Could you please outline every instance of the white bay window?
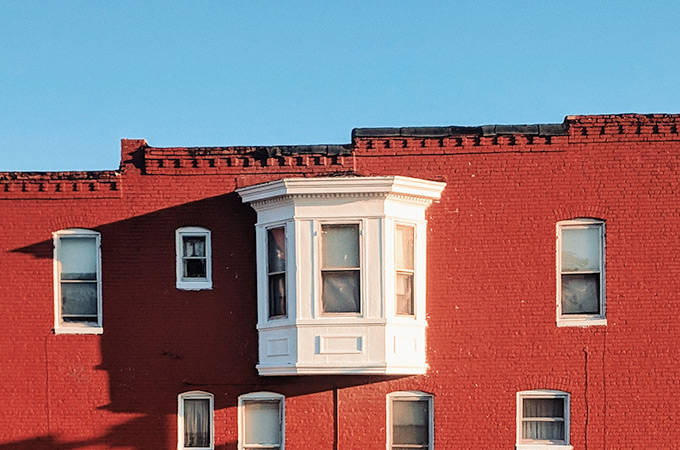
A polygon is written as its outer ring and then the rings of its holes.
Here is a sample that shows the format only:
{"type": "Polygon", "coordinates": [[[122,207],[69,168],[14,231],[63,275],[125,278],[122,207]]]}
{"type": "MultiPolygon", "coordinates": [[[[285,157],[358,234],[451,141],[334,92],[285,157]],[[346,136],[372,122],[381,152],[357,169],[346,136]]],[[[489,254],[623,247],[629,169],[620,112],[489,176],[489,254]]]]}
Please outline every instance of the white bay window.
{"type": "Polygon", "coordinates": [[[258,291],[259,374],[264,375],[327,374],[423,374],[427,369],[425,353],[426,303],[426,224],[425,209],[440,196],[444,183],[404,177],[388,177],[349,177],[284,179],[243,188],[236,192],[257,211],[256,235],[258,291]]]}

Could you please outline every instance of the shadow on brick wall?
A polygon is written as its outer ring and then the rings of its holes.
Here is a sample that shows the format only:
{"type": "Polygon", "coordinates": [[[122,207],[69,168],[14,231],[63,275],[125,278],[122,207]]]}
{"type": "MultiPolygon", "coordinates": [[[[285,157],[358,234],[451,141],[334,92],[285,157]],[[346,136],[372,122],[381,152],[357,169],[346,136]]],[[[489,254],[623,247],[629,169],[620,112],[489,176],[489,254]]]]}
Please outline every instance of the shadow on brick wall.
{"type": "MultiPolygon", "coordinates": [[[[257,361],[257,330],[255,239],[254,235],[255,213],[234,193],[184,204],[94,227],[101,234],[104,334],[97,336],[48,335],[46,346],[45,386],[47,435],[0,445],[0,450],[120,448],[144,450],[176,448],[178,394],[198,390],[213,393],[216,411],[236,407],[239,395],[257,391],[271,391],[283,394],[288,398],[323,392],[331,393],[343,388],[386,381],[399,377],[350,376],[259,377],[255,368],[257,361]],[[175,230],[183,225],[210,228],[212,236],[213,290],[183,291],[175,288],[175,230]],[[89,345],[98,341],[100,360],[91,364],[81,361],[83,373],[93,375],[77,381],[63,378],[72,363],[68,355],[78,355],[80,345],[89,345]],[[81,429],[107,428],[102,435],[86,439],[68,438],[73,425],[62,416],[71,408],[78,412],[68,420],[82,420],[81,429]],[[88,395],[101,395],[101,390],[108,390],[109,403],[96,406],[97,411],[84,411],[77,399],[87,400],[88,395]],[[95,381],[100,370],[106,373],[107,383],[95,381]],[[68,398],[71,391],[76,392],[75,398],[68,398]]],[[[237,449],[236,412],[228,414],[234,423],[216,424],[215,429],[229,429],[226,435],[218,432],[217,450],[237,449]]],[[[52,241],[43,241],[12,250],[41,259],[52,259],[52,241]]]]}

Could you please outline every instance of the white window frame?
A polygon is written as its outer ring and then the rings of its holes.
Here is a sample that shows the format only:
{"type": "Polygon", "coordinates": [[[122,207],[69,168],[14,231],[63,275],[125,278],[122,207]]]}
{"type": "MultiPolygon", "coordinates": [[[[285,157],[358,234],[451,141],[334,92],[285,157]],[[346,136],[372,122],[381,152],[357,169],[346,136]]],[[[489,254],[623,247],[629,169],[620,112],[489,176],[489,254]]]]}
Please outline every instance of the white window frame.
{"type": "Polygon", "coordinates": [[[214,439],[215,435],[214,430],[214,398],[213,394],[203,391],[192,391],[188,392],[185,392],[178,395],[178,450],[214,450],[214,439]],[[188,399],[197,400],[209,400],[210,422],[210,445],[207,447],[186,447],[184,444],[184,401],[188,399]]]}
{"type": "Polygon", "coordinates": [[[54,311],[55,323],[54,330],[55,334],[103,334],[102,309],[102,284],[101,261],[101,236],[99,232],[89,229],[71,228],[57,231],[53,233],[53,244],[54,248],[53,263],[54,294],[55,300],[54,311]],[[61,295],[61,266],[59,262],[59,256],[62,238],[81,239],[95,239],[95,246],[97,254],[95,258],[96,266],[97,302],[97,317],[96,321],[88,322],[64,322],[62,318],[61,295]]]}
{"type": "Polygon", "coordinates": [[[211,238],[211,233],[209,229],[202,227],[188,226],[179,228],[176,231],[176,288],[182,290],[205,290],[212,289],[212,261],[211,238]],[[206,276],[202,278],[184,278],[183,273],[183,238],[192,236],[205,237],[206,276]]]}
{"type": "Polygon", "coordinates": [[[268,449],[285,450],[285,396],[276,392],[258,392],[250,393],[239,396],[238,401],[238,450],[261,449],[268,449]],[[245,442],[246,421],[245,420],[245,405],[250,402],[252,403],[263,402],[277,402],[279,405],[279,421],[281,441],[279,446],[266,446],[254,444],[248,445],[245,442]]]}
{"type": "MultiPolygon", "coordinates": [[[[387,394],[386,419],[386,430],[387,434],[386,445],[386,450],[393,450],[392,433],[393,428],[392,417],[392,406],[394,401],[427,401],[428,407],[428,434],[429,440],[427,450],[434,450],[434,398],[433,394],[419,391],[398,391],[387,394]]],[[[411,448],[415,449],[423,447],[404,446],[396,448],[411,448]]]]}
{"type": "Polygon", "coordinates": [[[266,295],[267,299],[267,319],[268,321],[288,318],[290,308],[288,291],[289,291],[288,267],[289,261],[287,227],[286,223],[279,224],[270,226],[265,229],[265,250],[266,254],[265,263],[266,267],[267,289],[266,295]],[[269,266],[269,231],[279,228],[283,230],[284,236],[284,244],[286,257],[284,269],[283,273],[284,277],[285,299],[285,314],[281,315],[272,315],[270,306],[271,302],[270,277],[275,274],[282,274],[279,272],[271,272],[269,266]]]}
{"type": "Polygon", "coordinates": [[[322,220],[316,221],[317,234],[318,238],[317,242],[318,268],[316,271],[316,279],[318,296],[317,305],[320,317],[361,317],[364,313],[366,307],[364,301],[366,264],[364,260],[365,251],[364,248],[364,233],[365,225],[363,220],[348,218],[349,219],[327,220],[322,220]],[[323,274],[324,270],[323,261],[323,235],[322,231],[324,226],[336,226],[351,225],[356,225],[358,229],[358,251],[359,265],[358,269],[359,273],[359,311],[355,312],[328,312],[324,311],[323,296],[323,274]]]}
{"type": "Polygon", "coordinates": [[[557,326],[594,326],[607,324],[605,307],[606,305],[606,290],[605,286],[606,274],[606,236],[605,221],[597,219],[580,218],[578,219],[566,220],[557,223],[556,233],[557,291],[557,326]],[[567,228],[588,228],[595,227],[599,228],[600,244],[600,261],[599,274],[600,278],[599,282],[600,286],[599,298],[600,302],[598,314],[562,314],[562,231],[567,228]]]}
{"type": "Polygon", "coordinates": [[[537,390],[530,390],[517,392],[517,415],[516,420],[517,424],[516,431],[516,450],[570,450],[573,448],[570,444],[570,394],[566,392],[555,390],[547,390],[539,389],[537,390]],[[523,399],[564,399],[564,409],[563,413],[564,419],[564,429],[565,437],[564,441],[551,441],[524,439],[522,438],[523,412],[523,399]]]}
{"type": "Polygon", "coordinates": [[[418,224],[398,221],[395,222],[393,231],[394,235],[393,241],[394,249],[394,287],[395,291],[394,298],[394,315],[401,318],[411,318],[415,319],[418,315],[418,279],[419,266],[424,265],[419,261],[418,248],[418,224]],[[397,227],[407,227],[412,229],[413,233],[413,269],[411,270],[397,268],[396,247],[397,227]],[[412,302],[413,314],[402,314],[398,312],[397,289],[398,291],[398,276],[401,272],[412,275],[412,302]]]}

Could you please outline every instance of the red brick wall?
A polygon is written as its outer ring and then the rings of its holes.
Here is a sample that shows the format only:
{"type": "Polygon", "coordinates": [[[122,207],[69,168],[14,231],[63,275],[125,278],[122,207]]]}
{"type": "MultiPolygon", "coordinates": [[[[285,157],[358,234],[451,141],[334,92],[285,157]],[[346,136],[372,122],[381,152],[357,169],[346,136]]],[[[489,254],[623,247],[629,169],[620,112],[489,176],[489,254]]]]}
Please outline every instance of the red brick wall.
{"type": "Polygon", "coordinates": [[[177,394],[195,389],[215,395],[215,439],[218,450],[237,448],[237,398],[243,393],[268,390],[286,395],[286,449],[385,449],[385,395],[397,390],[418,390],[434,394],[436,449],[506,449],[515,447],[516,391],[551,388],[571,393],[571,441],[575,449],[672,448],[680,436],[676,422],[680,412],[680,370],[678,294],[680,290],[680,215],[678,208],[680,137],[677,130],[680,115],[569,116],[563,135],[460,133],[443,136],[361,134],[348,146],[312,149],[309,154],[293,148],[151,148],[143,141],[123,141],[122,170],[96,173],[0,174],[0,214],[3,224],[0,295],[0,424],[0,449],[171,449],[177,446],[177,394]],[[428,208],[428,374],[408,377],[350,376],[258,377],[255,368],[257,353],[254,235],[255,212],[234,193],[234,188],[287,177],[338,173],[411,176],[447,182],[442,200],[428,208]],[[555,223],[575,217],[595,217],[606,221],[607,327],[556,327],[555,223]],[[92,228],[102,233],[104,335],[55,335],[51,232],[68,227],[92,228]],[[190,224],[212,230],[214,290],[194,292],[175,290],[174,229],[190,224]]]}

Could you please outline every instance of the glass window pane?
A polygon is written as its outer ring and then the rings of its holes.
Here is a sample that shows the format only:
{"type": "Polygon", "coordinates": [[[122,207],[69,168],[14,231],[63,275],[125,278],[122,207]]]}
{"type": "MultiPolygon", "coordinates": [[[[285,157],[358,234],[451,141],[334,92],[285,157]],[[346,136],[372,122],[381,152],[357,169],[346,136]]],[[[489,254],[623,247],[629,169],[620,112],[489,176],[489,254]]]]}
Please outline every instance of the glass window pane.
{"type": "Polygon", "coordinates": [[[274,445],[280,445],[281,435],[279,411],[280,411],[280,405],[278,401],[270,401],[250,402],[244,403],[245,444],[274,445]]]}
{"type": "Polygon", "coordinates": [[[80,282],[76,283],[61,283],[62,315],[93,316],[97,315],[97,282],[80,282]]]}
{"type": "Polygon", "coordinates": [[[322,225],[322,264],[324,268],[355,268],[359,267],[359,226],[356,224],[344,224],[340,225],[322,225]]]}
{"type": "Polygon", "coordinates": [[[62,279],[87,279],[92,280],[96,279],[97,265],[96,257],[97,259],[96,238],[69,238],[61,237],[58,252],[58,257],[61,264],[61,273],[62,279]]]}
{"type": "Polygon", "coordinates": [[[563,418],[564,412],[564,399],[560,398],[555,398],[553,399],[547,398],[541,399],[523,399],[523,413],[525,418],[563,418]]]}
{"type": "Polygon", "coordinates": [[[183,259],[184,269],[184,278],[206,278],[206,259],[183,259]]]}
{"type": "Polygon", "coordinates": [[[525,421],[522,425],[522,435],[523,439],[558,441],[565,441],[564,423],[563,421],[551,422],[545,422],[525,421]]]}
{"type": "Polygon", "coordinates": [[[211,421],[210,412],[210,401],[207,399],[184,399],[184,447],[206,447],[210,446],[211,421]]]}
{"type": "Polygon", "coordinates": [[[414,270],[414,228],[410,226],[402,226],[400,225],[396,227],[395,245],[396,263],[396,269],[409,270],[414,270]]]}
{"type": "Polygon", "coordinates": [[[269,275],[269,317],[278,316],[282,316],[286,315],[286,297],[285,274],[269,275]]]}
{"type": "Polygon", "coordinates": [[[183,257],[205,257],[205,236],[183,236],[184,253],[183,257]]]}
{"type": "Polygon", "coordinates": [[[562,290],[561,297],[563,314],[599,314],[600,304],[600,273],[594,274],[576,274],[562,275],[562,290]]]}
{"type": "Polygon", "coordinates": [[[335,271],[331,272],[323,272],[322,275],[323,282],[322,295],[323,308],[324,312],[360,312],[360,275],[359,271],[335,271]]]}
{"type": "Polygon", "coordinates": [[[600,226],[593,226],[585,228],[568,228],[566,227],[562,229],[562,272],[581,271],[600,271],[600,226]]]}
{"type": "Polygon", "coordinates": [[[408,315],[414,315],[413,288],[413,274],[409,274],[397,273],[396,293],[397,303],[397,314],[408,315]]]}
{"type": "Polygon", "coordinates": [[[429,439],[429,420],[428,401],[410,401],[394,400],[392,406],[392,423],[393,427],[392,440],[394,444],[428,445],[429,439]]]}
{"type": "Polygon", "coordinates": [[[268,231],[268,273],[277,272],[285,272],[285,234],[283,226],[278,228],[270,229],[268,231]]]}

